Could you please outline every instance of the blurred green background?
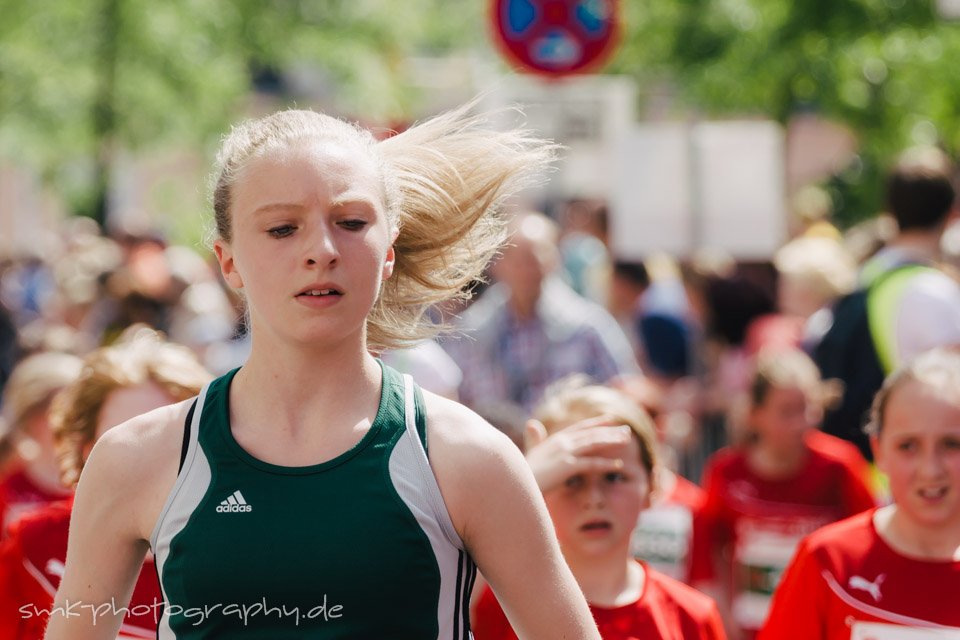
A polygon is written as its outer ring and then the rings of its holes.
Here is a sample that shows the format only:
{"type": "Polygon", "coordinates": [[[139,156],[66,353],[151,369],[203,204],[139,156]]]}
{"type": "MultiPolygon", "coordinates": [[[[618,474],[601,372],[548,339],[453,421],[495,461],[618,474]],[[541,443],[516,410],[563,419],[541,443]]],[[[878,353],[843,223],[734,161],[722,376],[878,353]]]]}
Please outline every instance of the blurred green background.
{"type": "MultiPolygon", "coordinates": [[[[65,200],[68,211],[101,219],[108,206],[109,185],[120,154],[187,147],[198,149],[208,158],[229,123],[277,104],[315,105],[382,126],[406,123],[431,105],[429,70],[411,60],[463,57],[506,71],[491,42],[486,0],[236,0],[217,2],[198,0],[49,0],[34,3],[0,0],[0,151],[9,163],[28,167],[65,200]]],[[[960,142],[960,26],[944,17],[930,0],[621,0],[623,31],[619,49],[600,73],[627,75],[638,82],[638,108],[667,91],[669,114],[680,118],[767,117],[785,124],[796,114],[811,113],[847,127],[857,138],[857,156],[825,182],[833,199],[838,222],[845,227],[880,210],[881,177],[896,150],[915,144],[938,144],[954,154],[960,142]]],[[[156,195],[184,218],[173,235],[196,237],[196,211],[177,205],[182,187],[160,184],[156,195]]],[[[202,208],[202,184],[192,198],[202,208]]]]}

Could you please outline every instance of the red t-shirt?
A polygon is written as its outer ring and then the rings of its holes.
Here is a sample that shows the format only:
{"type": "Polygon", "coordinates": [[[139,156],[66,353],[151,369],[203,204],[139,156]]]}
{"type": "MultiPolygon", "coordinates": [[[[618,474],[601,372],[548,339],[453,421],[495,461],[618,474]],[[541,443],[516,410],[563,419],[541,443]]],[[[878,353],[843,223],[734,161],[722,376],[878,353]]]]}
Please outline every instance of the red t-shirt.
{"type": "MultiPolygon", "coordinates": [[[[21,517],[12,527],[9,536],[0,546],[0,640],[42,640],[52,602],[63,573],[66,554],[69,522],[72,506],[72,499],[46,505],[21,517]]],[[[143,565],[118,638],[156,638],[157,623],[162,612],[162,598],[152,557],[148,557],[143,565]]],[[[79,609],[80,615],[94,615],[79,609]]]]}
{"type": "Polygon", "coordinates": [[[53,492],[38,485],[20,468],[0,478],[0,538],[19,516],[40,506],[53,502],[63,500],[71,494],[67,490],[53,492]]]}
{"type": "Polygon", "coordinates": [[[803,541],[774,598],[769,620],[759,636],[760,640],[778,640],[782,638],[880,640],[943,640],[960,638],[960,561],[927,561],[908,558],[893,550],[878,534],[873,524],[874,509],[817,531],[803,541]]]}
{"type": "Polygon", "coordinates": [[[876,506],[868,486],[866,464],[853,445],[818,431],[811,431],[805,439],[809,454],[805,465],[794,477],[769,481],[754,473],[749,466],[745,452],[731,449],[721,450],[709,460],[705,473],[706,504],[695,522],[690,578],[692,584],[718,579],[713,557],[720,548],[730,549],[730,610],[734,623],[748,633],[761,627],[769,610],[770,598],[801,539],[820,527],[876,506]]]}
{"type": "MultiPolygon", "coordinates": [[[[603,640],[643,640],[659,638],[666,640],[721,640],[726,637],[718,610],[711,598],[681,583],[644,566],[646,576],[643,592],[637,602],[613,608],[589,605],[603,640]]],[[[490,588],[486,586],[476,606],[476,615],[472,627],[475,640],[519,640],[490,588]]]]}
{"type": "Polygon", "coordinates": [[[631,552],[636,559],[643,560],[655,571],[681,581],[687,582],[689,568],[689,557],[692,541],[694,516],[702,509],[707,496],[701,488],[681,476],[674,474],[676,481],[669,493],[641,513],[631,538],[631,552]]]}

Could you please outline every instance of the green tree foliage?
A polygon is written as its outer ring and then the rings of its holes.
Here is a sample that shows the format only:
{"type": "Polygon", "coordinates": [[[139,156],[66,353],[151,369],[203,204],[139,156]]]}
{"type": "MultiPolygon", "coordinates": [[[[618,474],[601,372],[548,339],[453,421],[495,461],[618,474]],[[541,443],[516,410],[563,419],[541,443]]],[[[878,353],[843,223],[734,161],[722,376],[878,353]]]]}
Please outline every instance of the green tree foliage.
{"type": "Polygon", "coordinates": [[[643,84],[670,77],[684,104],[710,116],[764,115],[785,122],[796,111],[807,110],[846,123],[860,139],[860,158],[831,184],[841,221],[848,223],[876,212],[881,206],[882,175],[897,151],[913,144],[938,143],[954,154],[960,147],[960,28],[938,16],[931,0],[660,0],[623,3],[627,24],[623,44],[610,70],[633,75],[643,84]]]}
{"type": "Polygon", "coordinates": [[[37,169],[67,197],[75,211],[103,218],[110,163],[119,149],[135,150],[170,144],[207,145],[245,110],[253,79],[300,65],[326,70],[332,90],[326,101],[346,113],[369,118],[399,117],[414,99],[405,89],[403,61],[415,51],[444,51],[484,37],[476,29],[477,9],[439,0],[229,0],[221,3],[202,0],[46,0],[42,2],[0,1],[0,153],[37,169]]]}

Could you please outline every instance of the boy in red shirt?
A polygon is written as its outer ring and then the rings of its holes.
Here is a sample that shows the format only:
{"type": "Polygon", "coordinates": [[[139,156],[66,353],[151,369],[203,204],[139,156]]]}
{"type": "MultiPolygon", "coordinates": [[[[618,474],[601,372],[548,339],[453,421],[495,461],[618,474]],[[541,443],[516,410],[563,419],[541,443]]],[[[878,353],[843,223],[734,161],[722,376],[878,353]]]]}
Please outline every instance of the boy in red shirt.
{"type": "Polygon", "coordinates": [[[762,351],[757,355],[750,393],[748,416],[749,440],[743,447],[720,450],[708,463],[705,475],[706,503],[695,523],[690,583],[716,596],[722,608],[728,612],[727,621],[731,636],[753,638],[768,614],[770,599],[801,538],[827,524],[871,508],[876,503],[867,485],[867,465],[853,445],[817,431],[824,388],[815,364],[799,350],[762,351]]]}
{"type": "Polygon", "coordinates": [[[875,399],[871,426],[871,444],[877,465],[888,477],[893,503],[821,529],[803,541],[774,598],[771,613],[759,639],[802,638],[812,640],[844,639],[915,640],[960,638],[960,431],[960,352],[940,348],[922,355],[890,376],[875,399]]]}
{"type": "MultiPolygon", "coordinates": [[[[695,639],[712,640],[725,637],[716,605],[704,595],[632,558],[629,541],[640,511],[649,505],[655,466],[655,437],[650,419],[638,406],[617,391],[601,386],[569,386],[550,395],[536,413],[538,420],[528,425],[528,460],[546,500],[563,553],[588,601],[602,637],[606,640],[626,640],[634,638],[695,639]]],[[[517,637],[492,591],[486,586],[477,604],[473,629],[476,640],[513,640],[517,637]]]]}

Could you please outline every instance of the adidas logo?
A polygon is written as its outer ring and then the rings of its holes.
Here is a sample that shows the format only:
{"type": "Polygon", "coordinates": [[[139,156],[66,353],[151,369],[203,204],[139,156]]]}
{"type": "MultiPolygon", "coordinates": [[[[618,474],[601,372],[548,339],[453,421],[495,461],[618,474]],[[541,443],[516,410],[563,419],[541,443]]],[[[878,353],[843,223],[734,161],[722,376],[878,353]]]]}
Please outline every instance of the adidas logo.
{"type": "Polygon", "coordinates": [[[216,509],[216,512],[221,513],[251,512],[253,507],[246,502],[239,490],[237,490],[225,500],[224,499],[216,509]]]}

